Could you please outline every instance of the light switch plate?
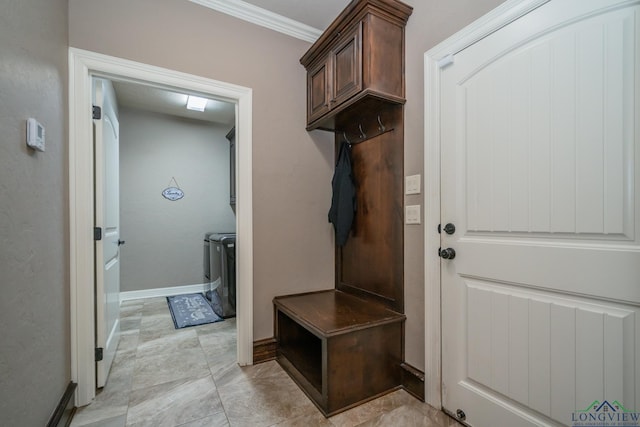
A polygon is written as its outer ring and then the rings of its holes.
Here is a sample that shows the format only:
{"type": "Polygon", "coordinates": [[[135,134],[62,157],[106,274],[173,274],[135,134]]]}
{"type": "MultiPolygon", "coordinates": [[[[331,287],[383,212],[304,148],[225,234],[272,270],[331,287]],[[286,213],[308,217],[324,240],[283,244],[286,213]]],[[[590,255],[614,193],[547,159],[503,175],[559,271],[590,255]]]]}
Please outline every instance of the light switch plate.
{"type": "Polygon", "coordinates": [[[405,191],[407,195],[414,194],[420,194],[421,190],[421,175],[417,175],[407,176],[405,178],[405,191]]]}
{"type": "Polygon", "coordinates": [[[45,152],[45,129],[37,120],[33,118],[29,118],[27,121],[26,136],[26,140],[27,146],[38,151],[45,152]]]}
{"type": "Polygon", "coordinates": [[[408,205],[410,206],[406,206],[405,213],[405,220],[406,224],[420,224],[421,220],[420,205],[408,205]]]}

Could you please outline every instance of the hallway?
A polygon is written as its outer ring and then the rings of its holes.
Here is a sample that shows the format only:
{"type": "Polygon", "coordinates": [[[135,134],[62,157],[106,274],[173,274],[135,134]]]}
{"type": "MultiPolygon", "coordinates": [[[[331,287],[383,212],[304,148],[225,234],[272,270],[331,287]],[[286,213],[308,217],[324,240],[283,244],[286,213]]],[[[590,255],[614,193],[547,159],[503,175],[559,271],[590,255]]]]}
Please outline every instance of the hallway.
{"type": "Polygon", "coordinates": [[[460,425],[442,413],[418,401],[402,390],[389,394],[326,420],[310,401],[275,361],[242,368],[236,364],[236,325],[235,318],[216,323],[183,329],[175,329],[164,297],[123,302],[121,309],[121,340],[108,382],[92,404],[77,411],[71,427],[177,426],[190,427],[247,426],[419,426],[447,427],[460,425]]]}

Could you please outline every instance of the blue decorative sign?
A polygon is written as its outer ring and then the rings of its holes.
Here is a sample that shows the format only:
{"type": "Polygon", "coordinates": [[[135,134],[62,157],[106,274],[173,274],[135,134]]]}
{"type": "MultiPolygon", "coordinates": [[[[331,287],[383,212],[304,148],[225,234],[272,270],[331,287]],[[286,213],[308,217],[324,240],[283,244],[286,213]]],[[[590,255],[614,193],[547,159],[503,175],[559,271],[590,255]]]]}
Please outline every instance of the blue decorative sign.
{"type": "Polygon", "coordinates": [[[176,201],[181,199],[184,197],[184,193],[180,188],[174,187],[168,187],[162,191],[162,195],[167,199],[172,201],[176,201]]]}

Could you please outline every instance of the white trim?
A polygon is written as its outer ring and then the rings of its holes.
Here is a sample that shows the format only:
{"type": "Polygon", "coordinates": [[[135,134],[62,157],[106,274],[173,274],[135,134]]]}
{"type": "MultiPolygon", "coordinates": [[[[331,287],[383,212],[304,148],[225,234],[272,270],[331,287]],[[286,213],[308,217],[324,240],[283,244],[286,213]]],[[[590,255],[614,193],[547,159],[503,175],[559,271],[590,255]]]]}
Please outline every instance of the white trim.
{"type": "Polygon", "coordinates": [[[187,91],[236,103],[237,162],[238,196],[236,207],[237,247],[237,276],[238,302],[237,330],[238,342],[237,352],[239,365],[251,365],[253,358],[253,265],[252,168],[252,89],[192,75],[74,48],[69,48],[69,190],[70,222],[71,371],[72,381],[78,384],[76,391],[76,406],[85,406],[95,397],[94,326],[94,257],[93,224],[94,212],[92,127],[91,110],[91,75],[99,75],[114,78],[128,79],[161,87],[181,88],[187,91]]]}
{"type": "Polygon", "coordinates": [[[157,288],[141,290],[121,292],[119,295],[119,302],[141,299],[171,296],[192,293],[201,293],[207,291],[209,288],[210,284],[206,283],[187,285],[178,286],[157,288]]]}
{"type": "Polygon", "coordinates": [[[424,250],[425,290],[425,401],[432,406],[442,408],[442,381],[441,368],[442,362],[441,337],[443,332],[441,328],[441,299],[440,262],[436,255],[440,244],[440,236],[437,232],[437,226],[440,222],[440,79],[441,68],[439,64],[442,59],[452,55],[449,60],[453,60],[456,54],[533,10],[551,0],[509,0],[431,49],[424,54],[425,82],[424,174],[428,187],[425,200],[425,245],[424,250]]]}
{"type": "Polygon", "coordinates": [[[439,100],[440,69],[439,60],[427,55],[425,57],[425,108],[424,133],[425,137],[424,156],[424,174],[426,185],[424,216],[425,244],[424,252],[425,300],[425,402],[436,408],[441,408],[441,323],[440,304],[441,300],[440,291],[440,262],[437,251],[440,246],[440,236],[437,232],[437,226],[440,222],[440,123],[439,100]]]}
{"type": "Polygon", "coordinates": [[[312,43],[316,41],[323,32],[318,29],[259,7],[241,0],[189,0],[192,2],[229,15],[266,28],[312,43]]]}
{"type": "Polygon", "coordinates": [[[479,41],[503,27],[550,1],[551,0],[509,0],[489,12],[460,31],[451,36],[428,51],[427,54],[440,60],[450,55],[454,55],[479,41]]]}

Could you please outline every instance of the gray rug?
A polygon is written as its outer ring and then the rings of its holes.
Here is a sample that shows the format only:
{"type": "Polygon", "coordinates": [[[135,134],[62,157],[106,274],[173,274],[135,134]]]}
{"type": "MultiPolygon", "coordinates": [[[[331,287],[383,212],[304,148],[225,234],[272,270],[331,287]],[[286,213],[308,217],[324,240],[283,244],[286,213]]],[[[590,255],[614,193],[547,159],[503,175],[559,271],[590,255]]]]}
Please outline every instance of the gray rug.
{"type": "Polygon", "coordinates": [[[176,329],[200,325],[217,322],[224,320],[214,312],[213,308],[209,301],[201,293],[167,296],[167,301],[176,329]]]}

